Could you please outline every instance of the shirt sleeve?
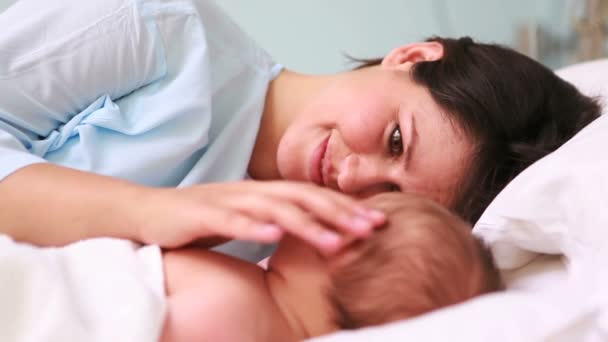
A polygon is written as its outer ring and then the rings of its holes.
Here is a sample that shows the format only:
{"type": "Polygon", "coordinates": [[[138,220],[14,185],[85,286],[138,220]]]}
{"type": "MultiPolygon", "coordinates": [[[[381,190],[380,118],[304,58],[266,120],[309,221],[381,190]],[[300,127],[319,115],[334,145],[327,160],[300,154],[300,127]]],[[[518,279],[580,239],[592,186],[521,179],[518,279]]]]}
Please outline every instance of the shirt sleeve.
{"type": "Polygon", "coordinates": [[[70,120],[103,95],[115,100],[163,77],[166,72],[163,46],[158,40],[157,28],[148,13],[154,10],[146,1],[107,0],[103,1],[55,0],[40,8],[39,0],[21,0],[0,15],[0,26],[7,29],[0,30],[0,181],[22,167],[48,160],[44,149],[38,148],[39,141],[45,141],[54,135],[68,134],[70,120]]]}
{"type": "Polygon", "coordinates": [[[17,130],[0,121],[0,181],[19,169],[32,164],[47,162],[42,158],[30,153],[16,135],[17,130]]]}

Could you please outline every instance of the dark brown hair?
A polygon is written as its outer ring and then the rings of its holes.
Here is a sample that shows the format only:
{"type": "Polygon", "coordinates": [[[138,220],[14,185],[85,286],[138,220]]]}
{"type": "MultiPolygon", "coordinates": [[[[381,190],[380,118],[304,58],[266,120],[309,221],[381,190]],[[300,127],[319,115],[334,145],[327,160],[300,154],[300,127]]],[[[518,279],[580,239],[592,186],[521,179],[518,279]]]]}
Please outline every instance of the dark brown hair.
{"type": "Polygon", "coordinates": [[[478,295],[502,289],[501,277],[487,248],[473,236],[469,225],[435,202],[419,197],[393,193],[377,195],[383,199],[391,202],[387,215],[390,223],[369,238],[354,245],[330,261],[329,273],[331,281],[329,297],[335,311],[335,324],[341,329],[355,329],[413,317],[439,308],[458,303],[478,295]]]}
{"type": "MultiPolygon", "coordinates": [[[[441,43],[444,49],[444,57],[435,61],[425,61],[414,64],[410,74],[416,83],[427,88],[435,102],[446,111],[452,121],[460,127],[476,143],[467,178],[462,181],[453,207],[466,221],[475,222],[493,199],[514,177],[534,162],[555,150],[588,124],[599,116],[601,110],[596,100],[582,95],[574,86],[560,78],[545,66],[511,49],[500,45],[476,43],[469,37],[454,39],[434,37],[427,40],[441,43]]],[[[381,63],[381,59],[361,60],[362,64],[358,68],[373,66],[381,63]]]]}

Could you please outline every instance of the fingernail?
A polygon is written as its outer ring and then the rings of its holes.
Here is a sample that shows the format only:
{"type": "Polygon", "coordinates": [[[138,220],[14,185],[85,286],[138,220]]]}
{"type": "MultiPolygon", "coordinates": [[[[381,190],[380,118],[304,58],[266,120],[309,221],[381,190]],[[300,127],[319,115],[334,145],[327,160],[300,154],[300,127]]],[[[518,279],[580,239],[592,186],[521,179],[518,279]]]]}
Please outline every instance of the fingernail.
{"type": "Polygon", "coordinates": [[[365,233],[369,232],[372,228],[372,226],[369,221],[369,219],[361,217],[357,217],[350,221],[350,228],[356,232],[361,233],[365,233]]]}
{"type": "Polygon", "coordinates": [[[381,222],[384,221],[386,217],[385,213],[379,210],[373,209],[371,209],[367,211],[367,217],[377,222],[381,222]]]}
{"type": "Polygon", "coordinates": [[[278,225],[274,224],[264,224],[259,226],[257,230],[257,234],[262,237],[271,239],[276,238],[274,239],[279,238],[282,233],[281,229],[278,225]]]}
{"type": "Polygon", "coordinates": [[[320,238],[323,245],[332,249],[339,245],[341,242],[341,237],[333,232],[326,231],[321,234],[320,238]]]}

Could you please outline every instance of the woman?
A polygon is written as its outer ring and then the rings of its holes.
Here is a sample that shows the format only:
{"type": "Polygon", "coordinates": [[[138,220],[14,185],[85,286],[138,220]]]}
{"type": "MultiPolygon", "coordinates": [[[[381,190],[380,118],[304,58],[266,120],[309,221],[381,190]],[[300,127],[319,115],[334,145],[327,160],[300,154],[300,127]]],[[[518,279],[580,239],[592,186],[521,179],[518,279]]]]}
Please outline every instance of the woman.
{"type": "Polygon", "coordinates": [[[470,39],[436,39],[398,47],[381,60],[371,61],[355,71],[316,77],[281,69],[208,0],[178,1],[57,1],[21,0],[0,16],[5,31],[1,34],[0,121],[0,231],[20,240],[39,245],[60,245],[88,237],[111,236],[174,248],[199,239],[230,238],[275,242],[286,232],[299,237],[326,253],[336,252],[343,244],[342,232],[365,237],[384,220],[384,215],[360,206],[355,199],[386,191],[416,192],[431,197],[472,221],[507,182],[529,164],[558,147],[598,115],[598,105],[538,63],[503,47],[473,43],[470,39]]]}

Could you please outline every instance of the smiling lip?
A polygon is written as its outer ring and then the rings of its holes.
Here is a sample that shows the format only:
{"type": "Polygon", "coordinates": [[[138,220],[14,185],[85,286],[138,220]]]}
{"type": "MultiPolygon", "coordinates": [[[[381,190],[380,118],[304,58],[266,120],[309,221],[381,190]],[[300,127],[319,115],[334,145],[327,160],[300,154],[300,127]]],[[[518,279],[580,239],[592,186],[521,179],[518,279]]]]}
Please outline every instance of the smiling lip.
{"type": "Polygon", "coordinates": [[[329,138],[331,136],[327,136],[315,149],[313,152],[310,163],[310,167],[309,171],[310,173],[310,177],[313,182],[318,185],[324,185],[322,173],[322,162],[325,156],[328,144],[329,138]]]}

